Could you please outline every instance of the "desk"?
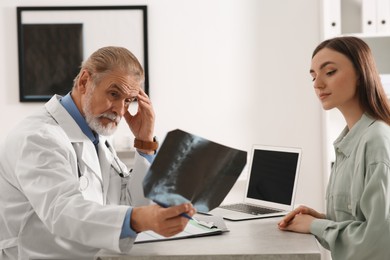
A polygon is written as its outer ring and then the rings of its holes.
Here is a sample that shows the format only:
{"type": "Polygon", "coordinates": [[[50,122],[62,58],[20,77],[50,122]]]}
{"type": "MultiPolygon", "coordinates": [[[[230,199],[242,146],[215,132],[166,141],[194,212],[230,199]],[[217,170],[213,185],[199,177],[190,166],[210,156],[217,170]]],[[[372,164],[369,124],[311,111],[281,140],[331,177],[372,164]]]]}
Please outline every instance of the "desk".
{"type": "Polygon", "coordinates": [[[134,245],[129,255],[112,256],[108,255],[97,256],[97,260],[152,260],[157,259],[194,260],[196,259],[237,260],[267,259],[265,260],[290,259],[321,260],[320,250],[313,235],[305,234],[301,234],[289,232],[284,232],[277,229],[277,224],[280,218],[270,218],[235,222],[225,221],[230,231],[219,235],[186,239],[138,244],[134,245]]]}

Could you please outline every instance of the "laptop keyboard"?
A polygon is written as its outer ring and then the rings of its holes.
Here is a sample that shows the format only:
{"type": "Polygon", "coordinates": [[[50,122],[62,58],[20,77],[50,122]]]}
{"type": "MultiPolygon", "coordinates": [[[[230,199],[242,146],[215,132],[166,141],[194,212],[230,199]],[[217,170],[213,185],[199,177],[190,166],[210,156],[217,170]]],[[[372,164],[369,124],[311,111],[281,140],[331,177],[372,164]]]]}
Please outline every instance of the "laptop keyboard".
{"type": "Polygon", "coordinates": [[[249,214],[255,215],[259,215],[273,213],[281,212],[281,210],[266,208],[263,207],[250,205],[242,203],[238,203],[236,204],[222,205],[218,206],[221,208],[233,210],[243,212],[249,214]]]}

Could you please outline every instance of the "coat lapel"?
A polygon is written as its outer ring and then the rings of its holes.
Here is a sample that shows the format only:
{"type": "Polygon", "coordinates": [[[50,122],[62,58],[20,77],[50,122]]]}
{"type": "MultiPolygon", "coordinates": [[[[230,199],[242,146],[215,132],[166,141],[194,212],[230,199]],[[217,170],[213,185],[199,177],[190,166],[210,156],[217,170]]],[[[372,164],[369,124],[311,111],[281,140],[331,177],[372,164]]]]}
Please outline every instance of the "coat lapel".
{"type": "Polygon", "coordinates": [[[94,201],[100,204],[104,205],[103,182],[98,157],[96,153],[95,148],[91,141],[86,142],[76,142],[72,143],[77,156],[78,168],[82,176],[86,177],[88,180],[87,182],[88,184],[85,190],[81,190],[82,193],[85,199],[94,201]]]}
{"type": "Polygon", "coordinates": [[[89,169],[91,171],[96,175],[100,181],[103,181],[100,165],[97,153],[96,154],[95,148],[92,142],[88,139],[88,141],[73,143],[73,147],[77,147],[77,149],[76,153],[80,162],[81,163],[85,164],[89,169]]]}
{"type": "Polygon", "coordinates": [[[65,132],[73,146],[76,153],[77,159],[79,166],[79,170],[85,171],[87,167],[91,180],[88,190],[92,192],[87,191],[83,192],[84,197],[91,195],[90,197],[97,202],[103,204],[103,192],[101,183],[103,183],[99,159],[94,146],[87,136],[82,132],[80,128],[74,120],[60,103],[59,100],[60,96],[54,95],[46,104],[47,110],[58,123],[65,132]],[[91,193],[87,195],[84,193],[91,193]]]}

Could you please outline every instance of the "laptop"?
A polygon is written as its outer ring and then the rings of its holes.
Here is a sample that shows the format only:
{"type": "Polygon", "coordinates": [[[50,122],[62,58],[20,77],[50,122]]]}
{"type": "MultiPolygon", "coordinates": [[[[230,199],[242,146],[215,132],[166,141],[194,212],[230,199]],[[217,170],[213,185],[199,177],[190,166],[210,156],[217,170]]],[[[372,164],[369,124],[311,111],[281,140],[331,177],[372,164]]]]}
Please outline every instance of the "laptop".
{"type": "Polygon", "coordinates": [[[244,201],[233,204],[223,204],[207,213],[214,215],[218,215],[226,219],[235,221],[269,217],[281,216],[293,210],[299,172],[301,156],[302,152],[300,148],[281,147],[258,145],[254,145],[252,149],[247,181],[244,201]]]}

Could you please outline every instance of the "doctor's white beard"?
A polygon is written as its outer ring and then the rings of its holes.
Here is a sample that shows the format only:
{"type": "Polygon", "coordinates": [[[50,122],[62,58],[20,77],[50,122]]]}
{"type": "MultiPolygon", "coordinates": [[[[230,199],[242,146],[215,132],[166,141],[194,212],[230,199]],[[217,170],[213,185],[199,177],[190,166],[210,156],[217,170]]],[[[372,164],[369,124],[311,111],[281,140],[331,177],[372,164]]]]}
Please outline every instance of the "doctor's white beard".
{"type": "Polygon", "coordinates": [[[89,91],[86,95],[86,104],[83,108],[83,113],[84,111],[86,121],[90,128],[94,131],[100,135],[107,136],[109,136],[113,134],[116,130],[119,123],[121,119],[121,117],[113,113],[106,113],[108,112],[95,116],[93,115],[91,111],[91,105],[92,95],[93,91],[89,91]],[[100,118],[107,118],[114,121],[109,123],[105,126],[100,122],[100,118]]]}

